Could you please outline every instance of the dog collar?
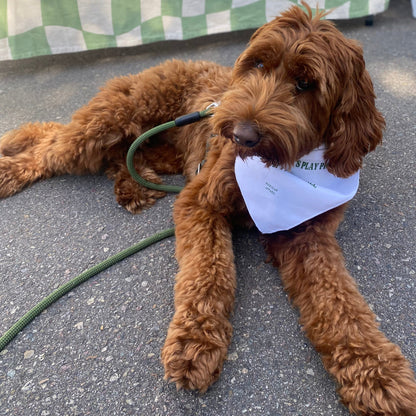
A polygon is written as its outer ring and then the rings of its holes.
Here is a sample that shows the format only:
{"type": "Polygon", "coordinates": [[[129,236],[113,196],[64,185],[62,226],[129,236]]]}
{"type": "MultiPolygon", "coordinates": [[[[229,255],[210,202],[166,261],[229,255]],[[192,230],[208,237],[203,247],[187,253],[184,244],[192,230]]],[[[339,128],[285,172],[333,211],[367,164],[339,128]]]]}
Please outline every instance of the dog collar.
{"type": "Polygon", "coordinates": [[[290,229],[303,222],[331,209],[343,204],[353,198],[357,191],[359,183],[359,171],[347,178],[340,178],[328,172],[324,158],[325,148],[319,147],[303,157],[288,171],[278,167],[267,167],[259,157],[250,157],[243,160],[237,156],[235,163],[235,173],[238,184],[251,217],[259,230],[263,233],[271,233],[290,229]]]}

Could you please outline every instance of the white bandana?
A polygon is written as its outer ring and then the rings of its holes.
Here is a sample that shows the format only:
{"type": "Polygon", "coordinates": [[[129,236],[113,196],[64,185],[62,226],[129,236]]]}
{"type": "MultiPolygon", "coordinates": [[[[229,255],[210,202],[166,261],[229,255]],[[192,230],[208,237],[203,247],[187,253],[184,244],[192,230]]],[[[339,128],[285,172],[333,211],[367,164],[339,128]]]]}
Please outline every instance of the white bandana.
{"type": "Polygon", "coordinates": [[[259,157],[250,157],[243,160],[237,156],[235,163],[235,175],[250,215],[258,228],[263,233],[270,233],[290,229],[309,219],[351,200],[357,191],[359,182],[359,171],[347,178],[340,178],[328,172],[323,156],[325,148],[319,147],[297,161],[291,170],[287,171],[277,167],[266,167],[259,157]]]}

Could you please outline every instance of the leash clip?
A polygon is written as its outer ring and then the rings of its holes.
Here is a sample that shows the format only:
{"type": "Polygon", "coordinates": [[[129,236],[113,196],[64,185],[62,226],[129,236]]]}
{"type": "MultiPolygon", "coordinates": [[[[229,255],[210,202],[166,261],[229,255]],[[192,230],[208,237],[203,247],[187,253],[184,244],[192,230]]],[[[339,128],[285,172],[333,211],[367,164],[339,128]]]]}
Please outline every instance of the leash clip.
{"type": "Polygon", "coordinates": [[[206,110],[212,109],[218,107],[219,105],[219,103],[215,102],[214,102],[210,104],[206,107],[206,110]]]}
{"type": "Polygon", "coordinates": [[[213,110],[220,105],[216,102],[213,102],[207,106],[203,113],[207,116],[212,116],[213,114],[213,110]]]}

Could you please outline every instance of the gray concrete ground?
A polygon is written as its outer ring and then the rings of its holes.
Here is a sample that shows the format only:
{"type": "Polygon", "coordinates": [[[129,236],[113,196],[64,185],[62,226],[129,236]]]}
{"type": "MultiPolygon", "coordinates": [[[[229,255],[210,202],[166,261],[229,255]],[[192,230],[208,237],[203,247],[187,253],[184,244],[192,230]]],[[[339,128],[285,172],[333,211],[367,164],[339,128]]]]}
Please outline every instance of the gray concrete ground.
{"type": "MultiPolygon", "coordinates": [[[[167,240],[117,265],[76,289],[52,306],[23,331],[0,355],[0,414],[25,416],[68,415],[277,415],[340,416],[348,413],[338,402],[335,385],[297,323],[298,315],[289,303],[276,271],[267,263],[256,234],[240,231],[235,233],[235,249],[239,280],[233,323],[235,332],[221,378],[205,395],[179,390],[164,381],[159,356],[168,324],[173,312],[173,286],[176,269],[173,239],[167,240]]],[[[337,23],[345,35],[362,41],[369,70],[373,78],[380,108],[387,120],[384,145],[366,159],[359,192],[351,204],[338,236],[349,268],[389,338],[400,345],[405,355],[416,365],[415,227],[416,93],[416,20],[412,19],[408,0],[393,0],[388,11],[376,17],[374,27],[363,26],[363,19],[337,23]]],[[[113,196],[112,183],[102,176],[71,177],[63,176],[38,183],[14,197],[0,201],[0,328],[1,334],[32,306],[58,286],[108,256],[170,225],[173,196],[168,197],[140,216],[132,216],[117,205],[113,196]]],[[[173,42],[122,50],[111,50],[0,63],[0,133],[26,122],[38,120],[68,121],[71,113],[90,99],[108,78],[136,72],[169,58],[207,59],[231,65],[244,47],[251,32],[241,32],[182,42],[173,42]]]]}

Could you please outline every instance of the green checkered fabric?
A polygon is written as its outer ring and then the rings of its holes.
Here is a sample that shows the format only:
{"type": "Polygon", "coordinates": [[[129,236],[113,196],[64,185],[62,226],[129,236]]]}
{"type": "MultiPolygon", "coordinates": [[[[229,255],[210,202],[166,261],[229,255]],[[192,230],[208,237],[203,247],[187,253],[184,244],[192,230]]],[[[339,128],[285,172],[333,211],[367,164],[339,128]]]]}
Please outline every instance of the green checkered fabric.
{"type": "MultiPolygon", "coordinates": [[[[181,40],[205,35],[259,27],[292,5],[298,3],[297,0],[0,0],[0,60],[17,59],[41,55],[72,52],[103,48],[133,46],[158,41],[174,39],[181,40]]],[[[318,0],[320,9],[338,8],[330,15],[331,19],[353,18],[383,12],[388,6],[389,0],[318,0]]],[[[310,0],[311,7],[315,8],[317,0],[310,0]]]]}

